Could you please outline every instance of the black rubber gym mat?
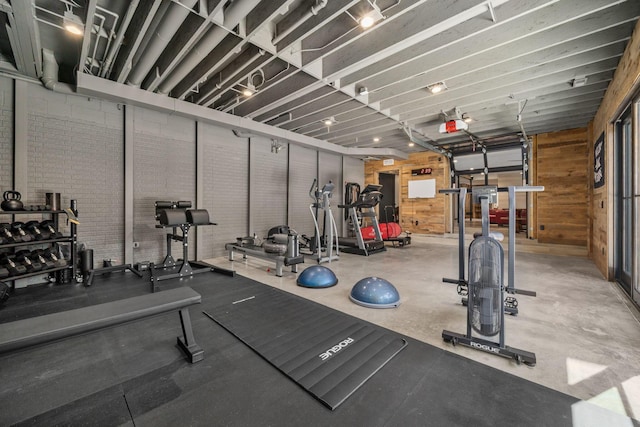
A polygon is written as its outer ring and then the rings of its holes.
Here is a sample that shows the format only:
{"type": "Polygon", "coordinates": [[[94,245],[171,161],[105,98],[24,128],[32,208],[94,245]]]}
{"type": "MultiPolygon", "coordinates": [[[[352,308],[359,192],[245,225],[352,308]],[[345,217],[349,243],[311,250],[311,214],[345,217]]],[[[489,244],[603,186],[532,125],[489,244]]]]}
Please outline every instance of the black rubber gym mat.
{"type": "Polygon", "coordinates": [[[407,345],[406,341],[398,335],[332,309],[264,285],[255,286],[237,283],[238,289],[223,295],[214,308],[205,314],[223,327],[331,409],[335,409],[407,345]]]}

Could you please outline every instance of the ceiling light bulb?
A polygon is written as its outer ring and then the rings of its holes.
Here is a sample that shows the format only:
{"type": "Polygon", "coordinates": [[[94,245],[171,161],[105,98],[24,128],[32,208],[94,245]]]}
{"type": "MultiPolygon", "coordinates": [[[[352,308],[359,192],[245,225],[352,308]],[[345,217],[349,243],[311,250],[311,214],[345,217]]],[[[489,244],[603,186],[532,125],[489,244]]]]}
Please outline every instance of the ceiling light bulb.
{"type": "Polygon", "coordinates": [[[435,94],[441,92],[447,88],[446,84],[443,82],[439,82],[432,85],[427,86],[428,90],[433,94],[435,94]]]}
{"type": "Polygon", "coordinates": [[[74,14],[72,10],[68,10],[64,12],[63,25],[66,30],[71,33],[75,35],[82,35],[83,31],[84,25],[81,20],[78,16],[74,14]]]}
{"type": "Polygon", "coordinates": [[[408,145],[409,147],[413,147],[415,144],[413,142],[409,142],[408,145]]]}
{"type": "Polygon", "coordinates": [[[326,119],[325,118],[324,123],[326,126],[329,126],[334,122],[330,119],[326,119]]]}
{"type": "Polygon", "coordinates": [[[362,28],[365,29],[372,27],[376,23],[384,18],[381,11],[380,11],[379,7],[372,3],[373,9],[361,18],[360,17],[359,23],[362,28]]]}
{"type": "Polygon", "coordinates": [[[252,96],[254,92],[251,90],[247,88],[246,88],[242,90],[242,94],[247,97],[248,97],[252,96]]]}
{"type": "Polygon", "coordinates": [[[380,138],[376,137],[374,137],[373,140],[375,142],[379,142],[380,140],[380,138]]]}
{"type": "Polygon", "coordinates": [[[360,24],[362,28],[367,29],[365,28],[370,28],[374,23],[374,19],[372,16],[368,15],[367,15],[360,20],[360,24]]]}

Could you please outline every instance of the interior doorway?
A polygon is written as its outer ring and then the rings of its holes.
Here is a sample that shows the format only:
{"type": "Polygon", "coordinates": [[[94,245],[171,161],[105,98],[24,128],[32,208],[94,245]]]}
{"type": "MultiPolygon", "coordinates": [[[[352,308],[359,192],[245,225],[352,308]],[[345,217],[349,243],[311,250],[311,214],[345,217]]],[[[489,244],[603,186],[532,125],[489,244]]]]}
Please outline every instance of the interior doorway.
{"type": "Polygon", "coordinates": [[[379,172],[379,183],[382,187],[381,192],[383,196],[379,205],[378,213],[379,223],[392,222],[399,222],[399,214],[397,194],[396,188],[397,186],[398,171],[379,172]]]}

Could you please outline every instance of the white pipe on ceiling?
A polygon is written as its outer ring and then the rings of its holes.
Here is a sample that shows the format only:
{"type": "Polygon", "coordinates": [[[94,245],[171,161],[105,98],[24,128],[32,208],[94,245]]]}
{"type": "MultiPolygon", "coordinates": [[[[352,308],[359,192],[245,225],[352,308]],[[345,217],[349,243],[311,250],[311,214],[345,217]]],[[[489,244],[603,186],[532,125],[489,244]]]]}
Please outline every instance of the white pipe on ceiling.
{"type": "Polygon", "coordinates": [[[107,77],[111,71],[112,62],[122,43],[125,33],[129,26],[130,22],[139,3],[139,0],[131,0],[127,11],[117,33],[116,37],[107,54],[100,76],[103,77],[107,77]]]}
{"type": "Polygon", "coordinates": [[[280,34],[279,34],[272,40],[272,44],[275,46],[287,36],[313,16],[316,16],[320,10],[324,8],[327,4],[329,0],[320,0],[315,4],[298,20],[293,25],[286,29],[280,34]]]}
{"type": "MultiPolygon", "coordinates": [[[[215,49],[224,38],[228,34],[226,30],[215,25],[211,30],[206,33],[200,40],[158,87],[158,92],[167,94],[176,86],[206,57],[215,49]]],[[[233,28],[250,12],[260,3],[260,0],[236,0],[225,10],[224,23],[224,28],[233,28]]]]}
{"type": "MultiPolygon", "coordinates": [[[[158,26],[153,38],[146,47],[144,53],[134,65],[132,70],[128,78],[127,84],[138,87],[149,72],[168,44],[179,29],[181,25],[190,13],[189,9],[180,6],[172,3],[167,10],[158,26]]],[[[198,0],[184,0],[183,5],[191,8],[196,4],[198,0]]]]}

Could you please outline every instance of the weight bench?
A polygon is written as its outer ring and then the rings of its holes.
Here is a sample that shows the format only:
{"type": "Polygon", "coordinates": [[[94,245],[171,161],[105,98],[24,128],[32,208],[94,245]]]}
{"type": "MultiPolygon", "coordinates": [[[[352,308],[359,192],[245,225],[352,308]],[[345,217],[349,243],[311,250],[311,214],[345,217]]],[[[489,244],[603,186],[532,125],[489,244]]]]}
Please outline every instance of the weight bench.
{"type": "Polygon", "coordinates": [[[203,350],[196,344],[193,334],[188,307],[195,304],[201,303],[201,296],[188,286],[179,288],[81,308],[0,324],[0,354],[17,350],[111,327],[151,317],[173,311],[179,312],[183,336],[177,338],[178,345],[185,354],[190,363],[194,363],[203,359],[203,350]]]}

